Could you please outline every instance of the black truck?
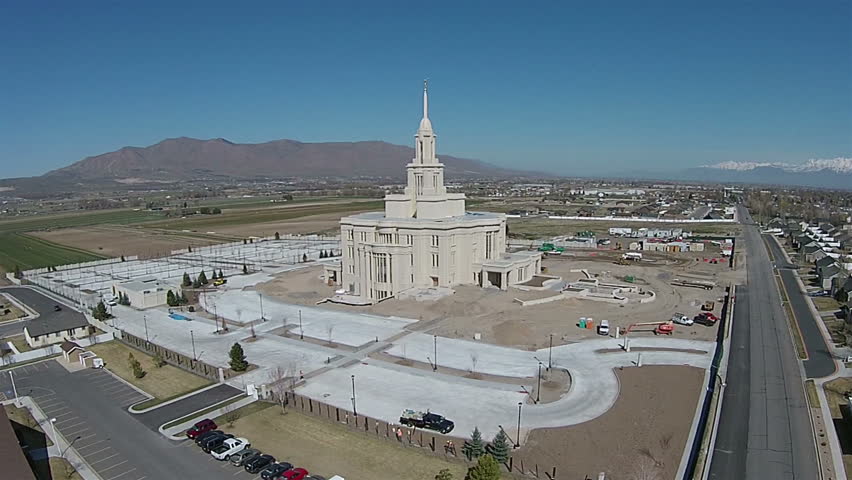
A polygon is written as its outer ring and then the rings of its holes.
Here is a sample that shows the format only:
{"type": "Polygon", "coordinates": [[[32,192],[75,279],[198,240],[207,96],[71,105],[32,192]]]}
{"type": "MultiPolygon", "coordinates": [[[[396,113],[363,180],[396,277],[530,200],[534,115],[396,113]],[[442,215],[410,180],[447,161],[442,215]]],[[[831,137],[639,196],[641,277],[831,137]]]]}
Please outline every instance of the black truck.
{"type": "Polygon", "coordinates": [[[405,410],[400,418],[400,424],[413,427],[433,430],[441,433],[446,434],[452,431],[455,423],[440,415],[429,412],[424,413],[412,410],[405,410]]]}

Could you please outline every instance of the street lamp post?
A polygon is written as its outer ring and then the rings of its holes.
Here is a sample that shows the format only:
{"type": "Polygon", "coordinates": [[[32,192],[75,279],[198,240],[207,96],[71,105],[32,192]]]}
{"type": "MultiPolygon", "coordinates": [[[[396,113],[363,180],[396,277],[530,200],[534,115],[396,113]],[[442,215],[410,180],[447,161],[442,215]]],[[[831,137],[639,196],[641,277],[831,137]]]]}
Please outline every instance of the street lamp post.
{"type": "Polygon", "coordinates": [[[56,433],[55,424],[57,420],[58,419],[54,417],[49,420],[50,423],[53,436],[52,440],[58,447],[58,438],[56,433]]]}
{"type": "Polygon", "coordinates": [[[548,364],[548,368],[547,366],[548,372],[552,367],[552,358],[553,338],[553,334],[550,334],[549,355],[548,364]]]}
{"type": "Polygon", "coordinates": [[[260,308],[261,318],[262,321],[265,320],[264,316],[262,300],[262,294],[259,293],[258,295],[259,295],[260,308]]]}
{"type": "Polygon", "coordinates": [[[352,389],[352,398],[353,414],[357,417],[356,399],[355,386],[355,374],[351,375],[352,389]]]}
{"type": "Polygon", "coordinates": [[[149,337],[147,319],[147,315],[143,315],[144,324],[145,328],[146,342],[146,344],[150,342],[149,337]]]}
{"type": "Polygon", "coordinates": [[[19,405],[18,393],[17,392],[16,386],[14,380],[13,372],[10,369],[9,374],[15,397],[15,402],[14,402],[16,406],[19,405]]]}
{"type": "Polygon", "coordinates": [[[196,360],[197,360],[195,345],[194,340],[194,335],[193,330],[190,330],[192,346],[193,354],[193,359],[196,360]]]}
{"type": "Polygon", "coordinates": [[[520,446],[520,442],[521,420],[521,411],[523,403],[522,402],[518,402],[518,421],[517,434],[517,438],[515,446],[516,449],[520,446]]]}
{"type": "Polygon", "coordinates": [[[437,335],[434,335],[434,342],[433,371],[437,371],[437,364],[438,366],[437,357],[437,335]]]}
{"type": "Polygon", "coordinates": [[[536,400],[536,404],[540,402],[541,379],[541,376],[542,362],[538,362],[538,383],[536,393],[537,393],[536,400]]]}
{"type": "Polygon", "coordinates": [[[300,334],[300,339],[302,340],[304,339],[302,323],[302,312],[300,308],[298,312],[299,316],[299,320],[300,334]]]}

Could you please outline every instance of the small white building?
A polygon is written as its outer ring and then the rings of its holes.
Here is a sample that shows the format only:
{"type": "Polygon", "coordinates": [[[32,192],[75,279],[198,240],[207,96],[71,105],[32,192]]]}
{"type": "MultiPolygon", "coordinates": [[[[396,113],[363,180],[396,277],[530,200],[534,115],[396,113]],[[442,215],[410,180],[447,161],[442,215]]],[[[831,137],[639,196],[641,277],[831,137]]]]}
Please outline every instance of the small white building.
{"type": "Polygon", "coordinates": [[[117,283],[113,285],[113,294],[117,297],[122,295],[126,295],[130,301],[130,306],[139,309],[145,309],[165,305],[167,297],[168,291],[172,291],[176,295],[181,293],[181,287],[168,283],[154,277],[140,279],[117,283]]]}

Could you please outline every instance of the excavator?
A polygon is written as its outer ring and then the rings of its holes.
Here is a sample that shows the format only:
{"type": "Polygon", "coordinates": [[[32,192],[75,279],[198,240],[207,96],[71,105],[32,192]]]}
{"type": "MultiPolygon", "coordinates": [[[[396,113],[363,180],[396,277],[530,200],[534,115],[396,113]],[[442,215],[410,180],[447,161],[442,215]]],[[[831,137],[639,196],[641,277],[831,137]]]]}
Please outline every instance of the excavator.
{"type": "Polygon", "coordinates": [[[653,331],[655,335],[671,335],[674,330],[674,324],[670,319],[669,321],[647,322],[640,323],[636,323],[629,325],[623,335],[627,335],[637,327],[641,326],[656,325],[653,331]]]}

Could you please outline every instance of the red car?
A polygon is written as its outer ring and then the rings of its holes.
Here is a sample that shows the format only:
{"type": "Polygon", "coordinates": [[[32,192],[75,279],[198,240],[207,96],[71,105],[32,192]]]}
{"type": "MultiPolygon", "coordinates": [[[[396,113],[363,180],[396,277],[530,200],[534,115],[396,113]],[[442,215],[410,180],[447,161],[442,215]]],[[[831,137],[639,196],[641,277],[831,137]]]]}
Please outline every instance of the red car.
{"type": "Polygon", "coordinates": [[[702,324],[707,326],[711,326],[715,325],[719,318],[712,313],[708,312],[703,312],[695,317],[694,321],[697,323],[702,324]]]}
{"type": "Polygon", "coordinates": [[[302,468],[295,468],[284,472],[280,477],[279,475],[278,480],[302,480],[306,478],[309,472],[302,468]]]}
{"type": "Polygon", "coordinates": [[[216,423],[210,419],[205,419],[198,422],[186,432],[186,436],[191,439],[195,439],[200,435],[209,431],[215,430],[217,427],[216,423]]]}

